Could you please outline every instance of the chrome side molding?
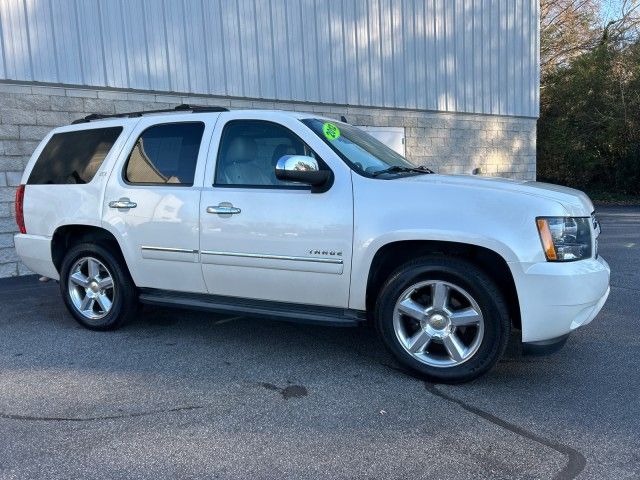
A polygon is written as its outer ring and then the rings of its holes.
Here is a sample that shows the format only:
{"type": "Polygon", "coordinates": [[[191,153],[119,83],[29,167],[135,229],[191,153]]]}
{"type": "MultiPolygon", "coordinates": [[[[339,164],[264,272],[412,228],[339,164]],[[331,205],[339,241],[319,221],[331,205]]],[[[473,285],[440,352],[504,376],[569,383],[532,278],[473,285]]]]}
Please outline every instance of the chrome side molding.
{"type": "Polygon", "coordinates": [[[173,253],[181,253],[196,254],[199,252],[198,250],[177,248],[165,247],[145,246],[141,246],[141,250],[146,251],[170,252],[173,253]]]}
{"type": "Polygon", "coordinates": [[[178,253],[183,253],[196,254],[200,253],[204,255],[222,256],[265,259],[280,260],[302,261],[316,263],[343,264],[343,260],[336,258],[324,258],[301,256],[275,255],[258,254],[237,252],[207,251],[209,250],[185,249],[168,247],[142,246],[140,250],[178,253]]]}
{"type": "Polygon", "coordinates": [[[318,263],[342,265],[344,260],[340,259],[328,258],[322,258],[302,256],[272,255],[247,253],[214,251],[202,250],[200,254],[205,255],[231,257],[252,258],[274,260],[285,260],[318,263]]]}
{"type": "Polygon", "coordinates": [[[335,258],[304,256],[298,256],[219,251],[202,250],[152,246],[145,245],[140,247],[142,258],[153,260],[168,260],[186,262],[196,262],[200,261],[204,264],[216,264],[234,266],[265,268],[271,268],[275,270],[292,270],[322,273],[342,274],[344,266],[343,258],[335,258]]]}

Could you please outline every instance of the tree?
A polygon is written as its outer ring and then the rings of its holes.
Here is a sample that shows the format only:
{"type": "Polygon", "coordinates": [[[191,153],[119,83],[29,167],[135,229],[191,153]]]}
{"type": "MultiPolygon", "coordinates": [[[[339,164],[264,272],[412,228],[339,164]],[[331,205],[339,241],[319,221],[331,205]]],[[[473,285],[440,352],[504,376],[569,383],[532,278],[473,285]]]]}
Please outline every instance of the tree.
{"type": "Polygon", "coordinates": [[[638,2],[626,0],[621,3],[619,13],[611,19],[602,19],[596,2],[588,0],[543,0],[541,7],[541,61],[542,65],[541,88],[541,115],[538,126],[538,170],[540,178],[592,191],[603,190],[640,195],[640,43],[638,39],[638,2]]]}
{"type": "Polygon", "coordinates": [[[599,8],[596,0],[542,0],[540,6],[540,53],[541,69],[543,78],[560,67],[567,66],[570,61],[582,54],[591,50],[598,41],[597,21],[599,8]]]}

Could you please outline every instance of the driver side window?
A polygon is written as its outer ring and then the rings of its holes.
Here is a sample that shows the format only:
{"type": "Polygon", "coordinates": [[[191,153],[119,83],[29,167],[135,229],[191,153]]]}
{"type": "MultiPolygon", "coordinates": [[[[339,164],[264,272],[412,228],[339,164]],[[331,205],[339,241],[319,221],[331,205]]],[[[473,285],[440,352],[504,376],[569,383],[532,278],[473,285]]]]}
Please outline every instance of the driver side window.
{"type": "Polygon", "coordinates": [[[316,155],[298,136],[282,125],[266,121],[254,120],[232,120],[225,125],[221,138],[216,165],[215,185],[227,185],[257,187],[283,187],[300,186],[296,183],[278,180],[275,175],[276,162],[284,155],[306,155],[318,159],[316,155]]]}

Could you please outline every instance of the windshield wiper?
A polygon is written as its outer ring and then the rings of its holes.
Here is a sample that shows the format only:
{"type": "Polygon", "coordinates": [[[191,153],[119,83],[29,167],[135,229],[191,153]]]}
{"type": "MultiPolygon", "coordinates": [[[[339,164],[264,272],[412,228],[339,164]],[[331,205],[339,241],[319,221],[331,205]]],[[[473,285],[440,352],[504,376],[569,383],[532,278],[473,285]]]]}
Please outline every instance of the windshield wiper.
{"type": "Polygon", "coordinates": [[[386,169],[380,170],[372,173],[371,175],[374,177],[384,174],[396,173],[413,172],[421,173],[426,174],[431,174],[435,172],[424,166],[410,167],[399,166],[395,165],[397,166],[392,166],[386,169]]]}

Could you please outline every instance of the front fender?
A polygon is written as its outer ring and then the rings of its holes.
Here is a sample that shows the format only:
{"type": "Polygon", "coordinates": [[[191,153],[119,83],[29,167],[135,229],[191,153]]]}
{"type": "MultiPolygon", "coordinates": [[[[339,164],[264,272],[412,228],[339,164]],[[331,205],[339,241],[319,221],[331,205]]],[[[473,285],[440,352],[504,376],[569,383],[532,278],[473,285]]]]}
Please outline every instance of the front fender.
{"type": "Polygon", "coordinates": [[[498,254],[507,262],[514,261],[518,258],[516,253],[504,243],[494,238],[477,234],[455,230],[411,229],[389,232],[354,246],[354,256],[352,278],[361,280],[352,282],[349,308],[359,310],[366,310],[366,300],[367,282],[375,255],[385,246],[396,242],[407,241],[436,241],[449,242],[486,248],[498,254]]]}
{"type": "Polygon", "coordinates": [[[383,246],[400,241],[437,241],[452,242],[486,248],[501,256],[508,264],[541,262],[545,260],[535,221],[536,216],[557,216],[566,215],[566,209],[557,201],[503,189],[480,188],[443,182],[436,176],[424,176],[416,180],[375,180],[354,176],[354,223],[352,276],[349,307],[355,309],[366,310],[366,294],[369,272],[375,255],[383,246]]]}

